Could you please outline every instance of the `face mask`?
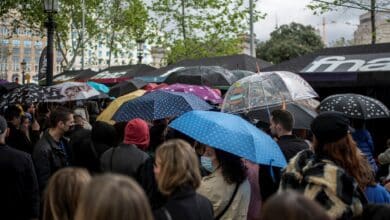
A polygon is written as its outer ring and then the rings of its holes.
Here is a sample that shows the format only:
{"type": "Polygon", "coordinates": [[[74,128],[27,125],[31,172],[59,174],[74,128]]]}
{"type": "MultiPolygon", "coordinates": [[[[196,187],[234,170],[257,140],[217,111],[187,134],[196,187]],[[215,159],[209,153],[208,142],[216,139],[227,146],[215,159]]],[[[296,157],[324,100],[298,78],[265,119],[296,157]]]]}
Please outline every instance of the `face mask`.
{"type": "Polygon", "coordinates": [[[215,170],[212,164],[212,161],[210,157],[205,156],[201,156],[201,163],[202,167],[204,167],[207,171],[212,172],[215,170]]]}

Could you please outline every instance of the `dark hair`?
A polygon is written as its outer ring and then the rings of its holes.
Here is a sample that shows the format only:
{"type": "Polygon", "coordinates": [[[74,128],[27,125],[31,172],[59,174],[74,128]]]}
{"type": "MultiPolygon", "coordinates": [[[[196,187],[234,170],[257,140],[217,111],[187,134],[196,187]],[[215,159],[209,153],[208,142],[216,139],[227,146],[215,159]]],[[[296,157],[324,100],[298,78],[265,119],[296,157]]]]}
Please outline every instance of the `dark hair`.
{"type": "Polygon", "coordinates": [[[26,104],[22,105],[24,111],[27,112],[29,108],[34,104],[30,102],[27,102],[29,103],[24,103],[26,104]]]}
{"type": "Polygon", "coordinates": [[[270,198],[267,201],[264,205],[261,212],[261,219],[264,220],[282,219],[285,220],[309,220],[313,219],[320,220],[330,220],[331,218],[326,212],[319,204],[314,201],[309,199],[298,193],[290,190],[274,195],[270,198]]]}
{"type": "Polygon", "coordinates": [[[73,114],[70,110],[62,107],[59,107],[50,114],[50,126],[51,128],[55,128],[59,122],[67,122],[65,121],[69,120],[69,115],[73,114]]]}
{"type": "Polygon", "coordinates": [[[214,149],[215,151],[216,157],[218,161],[222,171],[222,174],[226,182],[230,184],[235,183],[240,184],[245,180],[247,176],[246,172],[246,168],[243,163],[243,162],[240,157],[237,156],[232,154],[218,149],[214,149]]]}
{"type": "Polygon", "coordinates": [[[125,128],[127,124],[127,122],[118,122],[113,125],[116,131],[117,136],[118,140],[119,143],[123,141],[124,140],[124,136],[125,128]]]}
{"type": "Polygon", "coordinates": [[[288,131],[292,131],[294,123],[294,119],[291,113],[285,110],[282,110],[279,109],[272,111],[271,116],[272,114],[272,119],[275,124],[281,124],[283,128],[284,129],[288,131]]]}
{"type": "Polygon", "coordinates": [[[7,121],[11,121],[12,120],[16,117],[20,117],[22,112],[21,109],[14,105],[9,106],[5,111],[4,116],[4,117],[7,121]]]}

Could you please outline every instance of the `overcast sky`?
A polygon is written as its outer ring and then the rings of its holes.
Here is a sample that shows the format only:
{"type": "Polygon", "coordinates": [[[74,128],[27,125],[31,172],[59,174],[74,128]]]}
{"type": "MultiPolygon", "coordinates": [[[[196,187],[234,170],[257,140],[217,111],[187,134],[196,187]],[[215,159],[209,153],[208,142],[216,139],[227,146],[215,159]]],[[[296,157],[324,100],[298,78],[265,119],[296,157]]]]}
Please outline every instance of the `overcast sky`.
{"type": "Polygon", "coordinates": [[[311,0],[261,0],[257,2],[256,8],[261,11],[268,13],[265,19],[261,20],[254,25],[254,31],[256,34],[256,38],[262,41],[266,40],[270,37],[270,33],[275,29],[276,21],[278,19],[278,25],[287,24],[294,22],[301,23],[307,25],[311,25],[322,32],[323,31],[322,24],[323,17],[325,17],[326,24],[325,28],[327,41],[329,43],[342,37],[348,39],[352,39],[354,30],[356,30],[356,26],[359,22],[359,15],[365,12],[358,10],[344,10],[342,9],[336,12],[330,12],[320,15],[313,15],[313,12],[305,7],[311,0]]]}

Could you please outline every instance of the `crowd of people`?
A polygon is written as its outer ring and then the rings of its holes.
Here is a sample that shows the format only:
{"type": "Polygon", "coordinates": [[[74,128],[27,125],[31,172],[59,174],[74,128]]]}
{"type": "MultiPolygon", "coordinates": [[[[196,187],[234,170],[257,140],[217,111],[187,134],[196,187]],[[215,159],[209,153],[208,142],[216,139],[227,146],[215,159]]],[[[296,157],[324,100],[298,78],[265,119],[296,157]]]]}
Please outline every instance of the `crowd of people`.
{"type": "Polygon", "coordinates": [[[170,119],[147,121],[138,118],[112,125],[102,121],[95,121],[88,113],[80,114],[80,109],[61,106],[29,103],[24,105],[7,105],[0,115],[0,168],[2,176],[0,183],[0,219],[87,220],[155,219],[160,220],[236,220],[317,219],[321,220],[376,219],[390,219],[390,173],[379,175],[378,169],[385,167],[386,172],[390,170],[390,140],[386,141],[388,149],[376,156],[371,134],[366,130],[362,121],[351,120],[337,112],[320,113],[311,124],[310,135],[298,137],[293,128],[294,118],[287,110],[274,110],[271,114],[269,125],[258,127],[274,138],[288,163],[284,169],[267,164],[257,164],[225,151],[204,144],[168,127],[170,119]]]}

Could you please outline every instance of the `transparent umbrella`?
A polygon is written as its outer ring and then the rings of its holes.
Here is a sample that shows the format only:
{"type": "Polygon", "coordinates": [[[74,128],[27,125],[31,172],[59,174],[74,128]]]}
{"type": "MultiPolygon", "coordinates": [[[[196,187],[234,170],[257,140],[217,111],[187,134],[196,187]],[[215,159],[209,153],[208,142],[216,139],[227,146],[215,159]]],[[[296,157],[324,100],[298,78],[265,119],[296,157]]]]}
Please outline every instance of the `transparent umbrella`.
{"type": "Polygon", "coordinates": [[[236,113],[243,112],[248,112],[253,110],[272,107],[286,103],[317,97],[318,95],[310,85],[302,78],[298,75],[290,72],[282,71],[277,71],[275,72],[264,72],[254,75],[246,77],[236,82],[231,86],[226,94],[222,108],[222,112],[232,112],[236,113]]]}

